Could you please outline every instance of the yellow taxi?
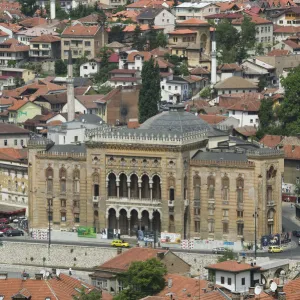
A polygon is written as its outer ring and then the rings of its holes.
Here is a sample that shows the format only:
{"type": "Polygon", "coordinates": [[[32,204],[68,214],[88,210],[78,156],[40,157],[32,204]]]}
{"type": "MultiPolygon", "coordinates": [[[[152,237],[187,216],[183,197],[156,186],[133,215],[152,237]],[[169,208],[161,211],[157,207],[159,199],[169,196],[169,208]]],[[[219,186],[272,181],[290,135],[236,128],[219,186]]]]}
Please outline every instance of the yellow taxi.
{"type": "Polygon", "coordinates": [[[283,252],[283,249],[281,247],[277,246],[270,246],[268,250],[269,253],[279,253],[283,252]]]}
{"type": "Polygon", "coordinates": [[[123,247],[127,248],[129,247],[129,243],[121,240],[114,240],[111,242],[111,246],[116,247],[123,247]]]}

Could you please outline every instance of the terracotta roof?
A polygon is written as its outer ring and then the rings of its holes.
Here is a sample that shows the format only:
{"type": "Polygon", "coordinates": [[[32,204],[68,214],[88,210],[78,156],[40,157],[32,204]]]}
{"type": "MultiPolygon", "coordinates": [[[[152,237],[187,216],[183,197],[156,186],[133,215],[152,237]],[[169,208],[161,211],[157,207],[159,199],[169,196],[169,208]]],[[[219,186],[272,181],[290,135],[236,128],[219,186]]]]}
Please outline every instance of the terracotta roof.
{"type": "Polygon", "coordinates": [[[111,270],[118,271],[122,272],[128,270],[129,267],[132,262],[137,261],[145,261],[151,258],[156,258],[158,253],[166,253],[166,251],[165,250],[161,250],[149,248],[144,248],[136,247],[128,250],[106,262],[100,266],[95,269],[98,270],[96,269],[105,270],[111,270]]]}
{"type": "Polygon", "coordinates": [[[300,146],[294,145],[284,145],[283,148],[285,156],[285,159],[296,160],[300,160],[300,146]]]}
{"type": "Polygon", "coordinates": [[[127,124],[127,128],[132,129],[134,129],[139,128],[140,124],[139,125],[138,119],[129,119],[128,123],[127,124]]]}
{"type": "Polygon", "coordinates": [[[1,30],[0,32],[0,36],[8,36],[10,35],[1,30]]]}
{"type": "Polygon", "coordinates": [[[298,278],[293,280],[292,280],[285,284],[283,288],[283,290],[286,294],[286,299],[289,300],[296,300],[300,299],[300,278],[298,278]]]}
{"type": "Polygon", "coordinates": [[[139,14],[139,12],[135,11],[128,11],[124,10],[126,11],[121,11],[116,13],[112,15],[112,17],[123,18],[129,18],[133,20],[134,22],[136,19],[136,18],[139,14]]]}
{"type": "Polygon", "coordinates": [[[218,70],[223,71],[233,71],[231,70],[237,71],[241,71],[242,69],[239,65],[235,63],[230,63],[232,64],[224,63],[226,64],[222,64],[217,67],[218,70]]]}
{"type": "Polygon", "coordinates": [[[28,156],[28,149],[23,148],[25,149],[6,148],[1,148],[0,155],[0,160],[11,161],[22,161],[27,160],[28,156]]]}
{"type": "Polygon", "coordinates": [[[3,105],[13,105],[17,100],[15,98],[11,97],[6,98],[2,97],[0,99],[0,106],[3,105]]]}
{"type": "Polygon", "coordinates": [[[228,2],[224,2],[224,3],[221,2],[216,4],[220,7],[220,11],[223,12],[225,12],[229,10],[233,10],[234,6],[235,7],[238,9],[240,8],[241,4],[237,3],[228,2]]]}
{"type": "Polygon", "coordinates": [[[197,67],[193,69],[190,72],[190,74],[197,75],[202,75],[206,74],[209,75],[210,73],[210,71],[205,68],[201,67],[197,67]]]}
{"type": "Polygon", "coordinates": [[[229,117],[218,115],[210,115],[200,114],[199,117],[200,118],[208,123],[213,125],[216,124],[220,123],[220,122],[225,120],[229,117]]]}
{"type": "Polygon", "coordinates": [[[299,49],[300,47],[300,45],[291,40],[286,40],[282,42],[286,44],[293,49],[299,49]]]}
{"type": "Polygon", "coordinates": [[[255,136],[257,131],[257,129],[253,126],[245,126],[241,127],[238,127],[234,128],[235,131],[246,137],[248,137],[255,136]]]}
{"type": "Polygon", "coordinates": [[[33,18],[29,18],[24,20],[18,23],[21,25],[28,28],[29,27],[34,27],[40,25],[45,25],[47,24],[47,20],[44,18],[39,17],[35,17],[33,18]]]}
{"type": "Polygon", "coordinates": [[[205,19],[216,19],[214,18],[223,19],[239,19],[243,17],[244,16],[240,13],[219,13],[217,14],[209,15],[205,16],[205,19]]]}
{"type": "Polygon", "coordinates": [[[66,27],[61,36],[63,37],[74,36],[95,36],[98,31],[101,28],[97,26],[85,26],[80,24],[76,24],[76,25],[68,27],[66,27]]]}
{"type": "Polygon", "coordinates": [[[128,62],[134,62],[135,56],[137,56],[138,55],[143,57],[144,59],[144,61],[149,61],[152,56],[153,55],[149,52],[143,51],[135,51],[137,52],[132,52],[128,54],[127,61],[128,62]]]}
{"type": "Polygon", "coordinates": [[[259,142],[264,145],[271,148],[275,148],[283,139],[284,138],[283,136],[275,135],[265,135],[259,142]]]}
{"type": "Polygon", "coordinates": [[[244,106],[248,104],[248,109],[253,108],[257,109],[256,108],[256,104],[252,104],[253,101],[253,103],[260,102],[261,99],[263,99],[263,95],[259,93],[249,92],[245,93],[241,93],[229,94],[219,95],[219,102],[218,106],[221,107],[228,109],[233,109],[233,107],[240,108],[235,110],[245,110],[244,106]]]}
{"type": "Polygon", "coordinates": [[[96,101],[100,101],[104,96],[105,95],[99,94],[95,95],[86,95],[76,96],[76,100],[77,98],[81,103],[84,106],[89,109],[96,108],[98,107],[96,101]]]}
{"type": "Polygon", "coordinates": [[[241,262],[238,262],[234,260],[228,260],[230,261],[226,261],[214,264],[209,265],[204,268],[208,269],[219,270],[228,272],[237,273],[244,271],[251,270],[256,270],[261,268],[258,266],[252,266],[249,264],[241,262]]]}
{"type": "Polygon", "coordinates": [[[157,47],[159,48],[156,48],[150,51],[150,53],[154,56],[156,55],[158,57],[165,57],[163,56],[167,53],[170,53],[170,49],[166,49],[161,47],[157,47]]]}
{"type": "Polygon", "coordinates": [[[13,38],[5,40],[3,43],[0,44],[0,52],[24,52],[29,51],[29,46],[26,45],[13,38]]]}
{"type": "MultiPolygon", "coordinates": [[[[258,16],[250,15],[251,21],[252,22],[259,25],[262,24],[273,24],[272,21],[262,18],[258,16]]],[[[235,25],[241,25],[244,19],[244,17],[237,19],[232,21],[232,24],[235,25]]]]}
{"type": "Polygon", "coordinates": [[[274,29],[273,33],[299,33],[300,31],[300,27],[296,26],[276,26],[274,29]]]}
{"type": "Polygon", "coordinates": [[[164,69],[169,67],[172,68],[174,67],[174,65],[166,60],[162,58],[154,58],[154,61],[158,64],[159,68],[163,68],[164,69]]]}
{"type": "Polygon", "coordinates": [[[0,123],[0,135],[3,134],[29,134],[30,132],[29,130],[22,128],[12,124],[2,123],[0,123]]]}
{"type": "Polygon", "coordinates": [[[218,83],[213,87],[216,89],[257,89],[257,86],[255,85],[251,82],[241,77],[236,76],[232,76],[218,83]]]}
{"type": "Polygon", "coordinates": [[[291,53],[290,52],[289,50],[279,49],[275,49],[271,50],[268,54],[267,52],[267,56],[285,56],[291,53]]]}
{"type": "Polygon", "coordinates": [[[99,15],[100,14],[94,13],[92,14],[91,14],[87,16],[83,17],[77,20],[80,22],[83,23],[98,23],[99,15]]]}
{"type": "Polygon", "coordinates": [[[17,25],[19,24],[11,23],[0,23],[0,26],[2,26],[13,31],[15,33],[22,29],[24,27],[17,25]]]}
{"type": "Polygon", "coordinates": [[[188,29],[178,29],[176,30],[175,30],[171,32],[167,33],[170,35],[178,35],[193,34],[197,34],[197,31],[195,31],[188,29]]]}
{"type": "Polygon", "coordinates": [[[48,43],[59,42],[62,40],[59,37],[51,35],[51,34],[47,35],[42,35],[38,37],[32,38],[30,41],[30,43],[35,42],[43,42],[48,43]]]}
{"type": "MultiPolygon", "coordinates": [[[[123,32],[134,32],[135,29],[137,25],[127,25],[123,30],[123,32]]],[[[147,24],[141,24],[140,26],[139,24],[141,31],[145,31],[149,30],[149,25],[147,24]]],[[[157,26],[152,26],[154,30],[161,30],[164,28],[157,26]]]]}
{"type": "Polygon", "coordinates": [[[23,100],[20,100],[16,101],[13,105],[8,108],[8,111],[16,111],[26,104],[27,103],[30,101],[27,99],[23,100]]]}
{"type": "MultiPolygon", "coordinates": [[[[162,6],[163,8],[167,8],[163,5],[167,4],[170,8],[171,7],[174,5],[174,1],[158,0],[139,0],[139,1],[132,3],[126,6],[126,8],[132,8],[143,9],[143,8],[151,6],[152,7],[158,7],[162,6]]],[[[181,4],[181,2],[178,2],[178,4],[181,4]]]]}
{"type": "Polygon", "coordinates": [[[189,26],[187,25],[198,26],[210,26],[209,23],[203,20],[202,20],[195,18],[191,18],[186,20],[185,20],[181,22],[177,22],[176,26],[177,25],[182,25],[189,26]]]}

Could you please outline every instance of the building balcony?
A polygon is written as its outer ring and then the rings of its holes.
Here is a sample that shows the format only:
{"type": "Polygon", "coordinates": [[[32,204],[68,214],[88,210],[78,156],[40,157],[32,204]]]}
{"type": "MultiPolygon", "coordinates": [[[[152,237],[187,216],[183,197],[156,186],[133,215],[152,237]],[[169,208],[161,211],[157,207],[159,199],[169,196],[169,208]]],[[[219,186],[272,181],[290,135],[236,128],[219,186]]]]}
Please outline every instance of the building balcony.
{"type": "Polygon", "coordinates": [[[156,207],[161,205],[161,200],[159,199],[141,198],[142,199],[137,198],[117,197],[108,197],[107,201],[106,199],[107,204],[124,205],[132,205],[132,204],[144,206],[144,205],[156,207]]]}
{"type": "Polygon", "coordinates": [[[93,202],[99,202],[99,196],[93,196],[92,201],[93,202]]]}

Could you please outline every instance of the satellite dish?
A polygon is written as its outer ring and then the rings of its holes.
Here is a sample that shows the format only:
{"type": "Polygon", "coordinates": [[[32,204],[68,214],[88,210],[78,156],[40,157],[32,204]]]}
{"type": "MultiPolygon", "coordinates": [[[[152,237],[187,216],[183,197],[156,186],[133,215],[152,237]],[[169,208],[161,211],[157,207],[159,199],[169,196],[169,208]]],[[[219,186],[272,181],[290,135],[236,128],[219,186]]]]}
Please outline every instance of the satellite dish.
{"type": "Polygon", "coordinates": [[[56,271],[56,276],[59,277],[61,272],[58,268],[56,271]]]}
{"type": "Polygon", "coordinates": [[[276,282],[272,282],[270,288],[273,292],[275,292],[277,288],[277,286],[276,282]]]}
{"type": "Polygon", "coordinates": [[[261,291],[262,293],[262,289],[259,285],[255,287],[254,291],[255,295],[260,295],[261,291]]]}

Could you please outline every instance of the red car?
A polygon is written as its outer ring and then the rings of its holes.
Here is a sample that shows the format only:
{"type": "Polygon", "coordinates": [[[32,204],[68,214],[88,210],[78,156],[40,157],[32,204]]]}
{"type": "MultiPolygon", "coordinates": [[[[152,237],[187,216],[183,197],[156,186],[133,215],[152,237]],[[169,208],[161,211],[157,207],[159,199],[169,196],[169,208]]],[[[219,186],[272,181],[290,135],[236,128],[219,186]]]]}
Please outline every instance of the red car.
{"type": "Polygon", "coordinates": [[[6,218],[0,218],[0,225],[1,223],[4,224],[8,224],[9,222],[10,221],[6,218]]]}
{"type": "Polygon", "coordinates": [[[13,229],[11,226],[7,227],[9,226],[2,228],[1,227],[0,232],[1,232],[5,234],[6,232],[13,229]]]}

